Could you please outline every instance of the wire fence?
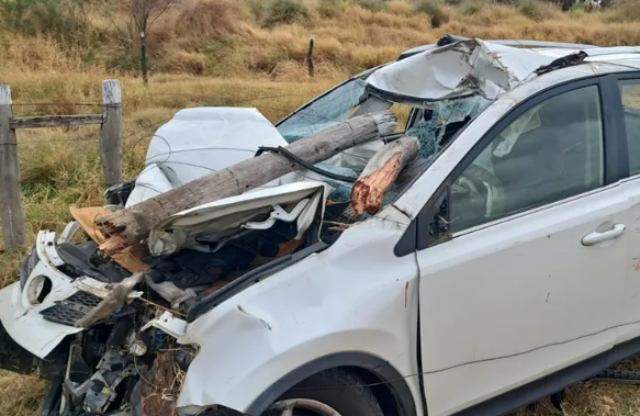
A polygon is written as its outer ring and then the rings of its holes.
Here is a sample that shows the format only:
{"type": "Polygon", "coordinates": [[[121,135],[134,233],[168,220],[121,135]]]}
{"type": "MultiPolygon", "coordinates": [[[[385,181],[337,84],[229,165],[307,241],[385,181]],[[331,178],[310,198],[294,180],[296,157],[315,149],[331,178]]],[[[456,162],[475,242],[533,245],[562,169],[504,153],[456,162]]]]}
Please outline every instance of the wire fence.
{"type": "MultiPolygon", "coordinates": [[[[131,125],[128,120],[130,116],[127,112],[127,100],[122,101],[124,123],[122,139],[123,143],[123,150],[137,149],[146,139],[151,139],[155,130],[172,119],[176,112],[184,108],[205,106],[210,107],[240,107],[248,105],[262,111],[266,110],[271,113],[278,113],[283,116],[296,109],[297,105],[312,97],[300,94],[278,94],[238,99],[222,99],[213,95],[172,92],[152,93],[146,94],[152,96],[178,96],[186,99],[190,102],[185,106],[162,106],[156,107],[173,111],[171,115],[152,122],[139,125],[131,125]],[[284,104],[276,102],[283,99],[293,99],[295,104],[284,104]]],[[[70,114],[69,108],[89,108],[102,107],[103,103],[91,102],[70,102],[63,100],[59,101],[25,102],[12,103],[12,107],[25,108],[41,107],[38,111],[33,110],[21,111],[19,112],[33,116],[49,114],[70,114]]],[[[98,135],[84,135],[76,137],[72,134],[67,133],[55,138],[56,141],[71,142],[91,142],[98,144],[98,135]]],[[[18,146],[28,146],[39,145],[45,142],[51,142],[51,138],[44,135],[26,137],[18,137],[18,146]]],[[[64,127],[68,131],[72,131],[78,127],[64,127]]],[[[72,114],[83,114],[83,111],[73,111],[72,114]]]]}
{"type": "MultiPolygon", "coordinates": [[[[180,92],[145,92],[144,97],[135,97],[129,101],[122,99],[118,80],[105,80],[103,84],[103,103],[71,99],[13,102],[9,85],[1,84],[0,103],[0,128],[9,133],[0,136],[0,184],[3,240],[6,249],[23,245],[25,237],[24,228],[24,215],[20,201],[22,197],[21,192],[25,184],[21,182],[21,163],[29,163],[28,167],[32,172],[43,159],[53,155],[53,147],[63,148],[63,158],[86,158],[88,154],[99,152],[106,184],[110,185],[122,180],[123,161],[127,162],[127,171],[132,172],[144,166],[146,147],[160,127],[171,120],[178,111],[191,107],[255,107],[264,114],[268,113],[272,120],[290,113],[311,97],[303,94],[279,93],[256,95],[250,93],[245,97],[224,97],[206,94],[195,94],[180,92]],[[117,91],[107,91],[104,86],[110,82],[115,83],[117,91]],[[107,116],[117,106],[117,123],[107,116]],[[87,129],[86,124],[100,124],[100,129],[87,129]],[[160,109],[147,115],[143,114],[146,109],[160,109]],[[34,130],[35,126],[48,128],[34,130]],[[179,97],[179,99],[166,99],[166,97],[179,97]],[[136,121],[143,117],[144,122],[136,121]]],[[[29,186],[36,185],[38,180],[51,180],[45,175],[30,177],[29,186]]]]}

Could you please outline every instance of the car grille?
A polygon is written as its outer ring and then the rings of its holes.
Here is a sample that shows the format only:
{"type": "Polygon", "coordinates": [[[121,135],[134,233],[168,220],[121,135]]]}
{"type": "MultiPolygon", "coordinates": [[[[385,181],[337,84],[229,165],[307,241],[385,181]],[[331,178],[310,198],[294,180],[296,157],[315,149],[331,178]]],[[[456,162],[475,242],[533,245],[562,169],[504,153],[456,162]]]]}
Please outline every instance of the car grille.
{"type": "Polygon", "coordinates": [[[83,317],[100,303],[102,299],[99,297],[87,292],[80,291],[75,293],[68,298],[59,302],[52,306],[40,312],[43,316],[45,320],[56,323],[73,327],[76,321],[83,317]]]}

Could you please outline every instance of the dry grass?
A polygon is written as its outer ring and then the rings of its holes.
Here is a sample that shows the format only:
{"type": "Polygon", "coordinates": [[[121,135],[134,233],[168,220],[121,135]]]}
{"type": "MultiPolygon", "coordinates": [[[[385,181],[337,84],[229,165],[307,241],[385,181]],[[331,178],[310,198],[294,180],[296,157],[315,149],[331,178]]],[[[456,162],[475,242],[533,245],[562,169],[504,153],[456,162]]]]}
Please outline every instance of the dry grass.
{"type": "MultiPolygon", "coordinates": [[[[579,8],[563,14],[557,6],[537,0],[522,0],[516,7],[485,0],[465,0],[458,6],[450,6],[439,0],[393,0],[372,8],[373,0],[301,0],[309,13],[302,19],[282,17],[282,21],[291,23],[271,22],[268,7],[271,1],[240,0],[182,0],[179,7],[156,22],[148,36],[148,46],[153,71],[229,77],[259,77],[300,80],[305,76],[303,68],[310,33],[316,36],[315,56],[320,77],[343,77],[348,74],[393,58],[406,48],[434,41],[444,34],[449,33],[486,38],[503,38],[569,41],[602,45],[640,45],[640,8],[635,0],[620,0],[620,5],[613,9],[591,12],[579,8]]],[[[26,37],[0,29],[0,52],[1,66],[31,70],[48,69],[86,70],[92,68],[134,71],[137,64],[137,40],[124,7],[118,7],[123,0],[96,2],[87,6],[88,35],[73,42],[54,41],[49,33],[26,37]]]]}
{"type": "MultiPolygon", "coordinates": [[[[486,2],[449,6],[434,0],[391,0],[380,11],[373,0],[364,8],[355,0],[302,0],[310,12],[311,20],[264,28],[260,0],[183,0],[180,8],[161,18],[148,38],[154,71],[149,89],[131,75],[136,59],[124,9],[116,7],[123,0],[113,0],[112,14],[88,8],[91,33],[84,44],[63,43],[42,35],[26,37],[0,29],[0,69],[3,81],[12,86],[16,115],[57,113],[66,114],[97,111],[98,107],[76,105],[100,102],[100,80],[116,77],[122,80],[124,100],[124,167],[126,176],[131,177],[141,169],[148,140],[157,127],[181,108],[205,105],[257,106],[270,120],[276,120],[354,71],[390,60],[406,48],[432,42],[445,33],[492,38],[524,38],[602,44],[640,44],[640,8],[634,0],[626,0],[616,9],[593,13],[577,10],[565,15],[554,6],[529,2],[519,8],[486,2]],[[310,32],[316,36],[316,80],[310,80],[306,74],[304,59],[310,32]],[[432,28],[433,16],[415,9],[422,2],[422,10],[439,10],[442,26],[432,28]]],[[[96,126],[52,129],[20,130],[18,136],[28,240],[30,245],[41,228],[60,230],[70,218],[67,207],[72,204],[93,205],[103,203],[96,126]]],[[[639,387],[586,383],[571,388],[565,407],[565,415],[640,415],[639,387]]],[[[8,416],[34,415],[46,384],[32,378],[0,372],[0,414],[8,416]]],[[[14,281],[23,251],[0,254],[0,287],[14,281]]],[[[544,403],[536,414],[546,416],[560,414],[544,403]]],[[[514,415],[529,415],[523,409],[514,415]]]]}

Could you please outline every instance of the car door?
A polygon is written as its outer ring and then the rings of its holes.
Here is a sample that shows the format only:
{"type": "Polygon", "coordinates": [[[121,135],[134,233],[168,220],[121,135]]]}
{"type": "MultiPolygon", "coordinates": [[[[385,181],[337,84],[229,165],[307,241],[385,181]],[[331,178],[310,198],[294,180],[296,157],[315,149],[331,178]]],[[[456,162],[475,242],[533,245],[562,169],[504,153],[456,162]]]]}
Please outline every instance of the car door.
{"type": "MultiPolygon", "coordinates": [[[[615,102],[619,107],[621,129],[626,140],[621,141],[624,146],[621,157],[622,170],[621,174],[626,178],[621,181],[621,186],[629,201],[629,241],[626,261],[625,299],[623,303],[623,316],[626,322],[634,323],[626,328],[626,333],[620,337],[625,341],[640,337],[640,72],[618,75],[616,82],[617,87],[613,94],[618,97],[615,102]],[[615,94],[619,92],[619,97],[615,94]]],[[[640,350],[640,344],[635,348],[640,350]]]]}
{"type": "Polygon", "coordinates": [[[466,414],[496,414],[549,393],[550,386],[563,386],[570,378],[545,380],[522,389],[516,389],[611,348],[621,332],[616,329],[623,321],[621,302],[625,299],[624,282],[629,263],[626,258],[628,202],[620,187],[616,162],[617,142],[605,102],[609,99],[603,79],[591,79],[551,89],[523,102],[492,128],[473,146],[441,187],[438,195],[418,218],[417,259],[420,271],[420,327],[423,380],[429,415],[466,414]]]}

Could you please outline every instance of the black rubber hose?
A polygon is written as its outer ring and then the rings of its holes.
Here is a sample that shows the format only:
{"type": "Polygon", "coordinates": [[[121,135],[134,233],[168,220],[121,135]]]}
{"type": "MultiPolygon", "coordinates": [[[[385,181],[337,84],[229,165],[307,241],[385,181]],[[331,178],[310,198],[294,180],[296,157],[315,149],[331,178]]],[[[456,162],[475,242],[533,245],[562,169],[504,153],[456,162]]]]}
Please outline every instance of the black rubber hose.
{"type": "Polygon", "coordinates": [[[255,156],[258,156],[265,152],[271,152],[280,154],[284,157],[293,162],[309,170],[331,179],[347,182],[353,183],[357,181],[357,178],[348,177],[333,173],[319,168],[301,159],[280,145],[279,147],[260,147],[255,156]]]}

